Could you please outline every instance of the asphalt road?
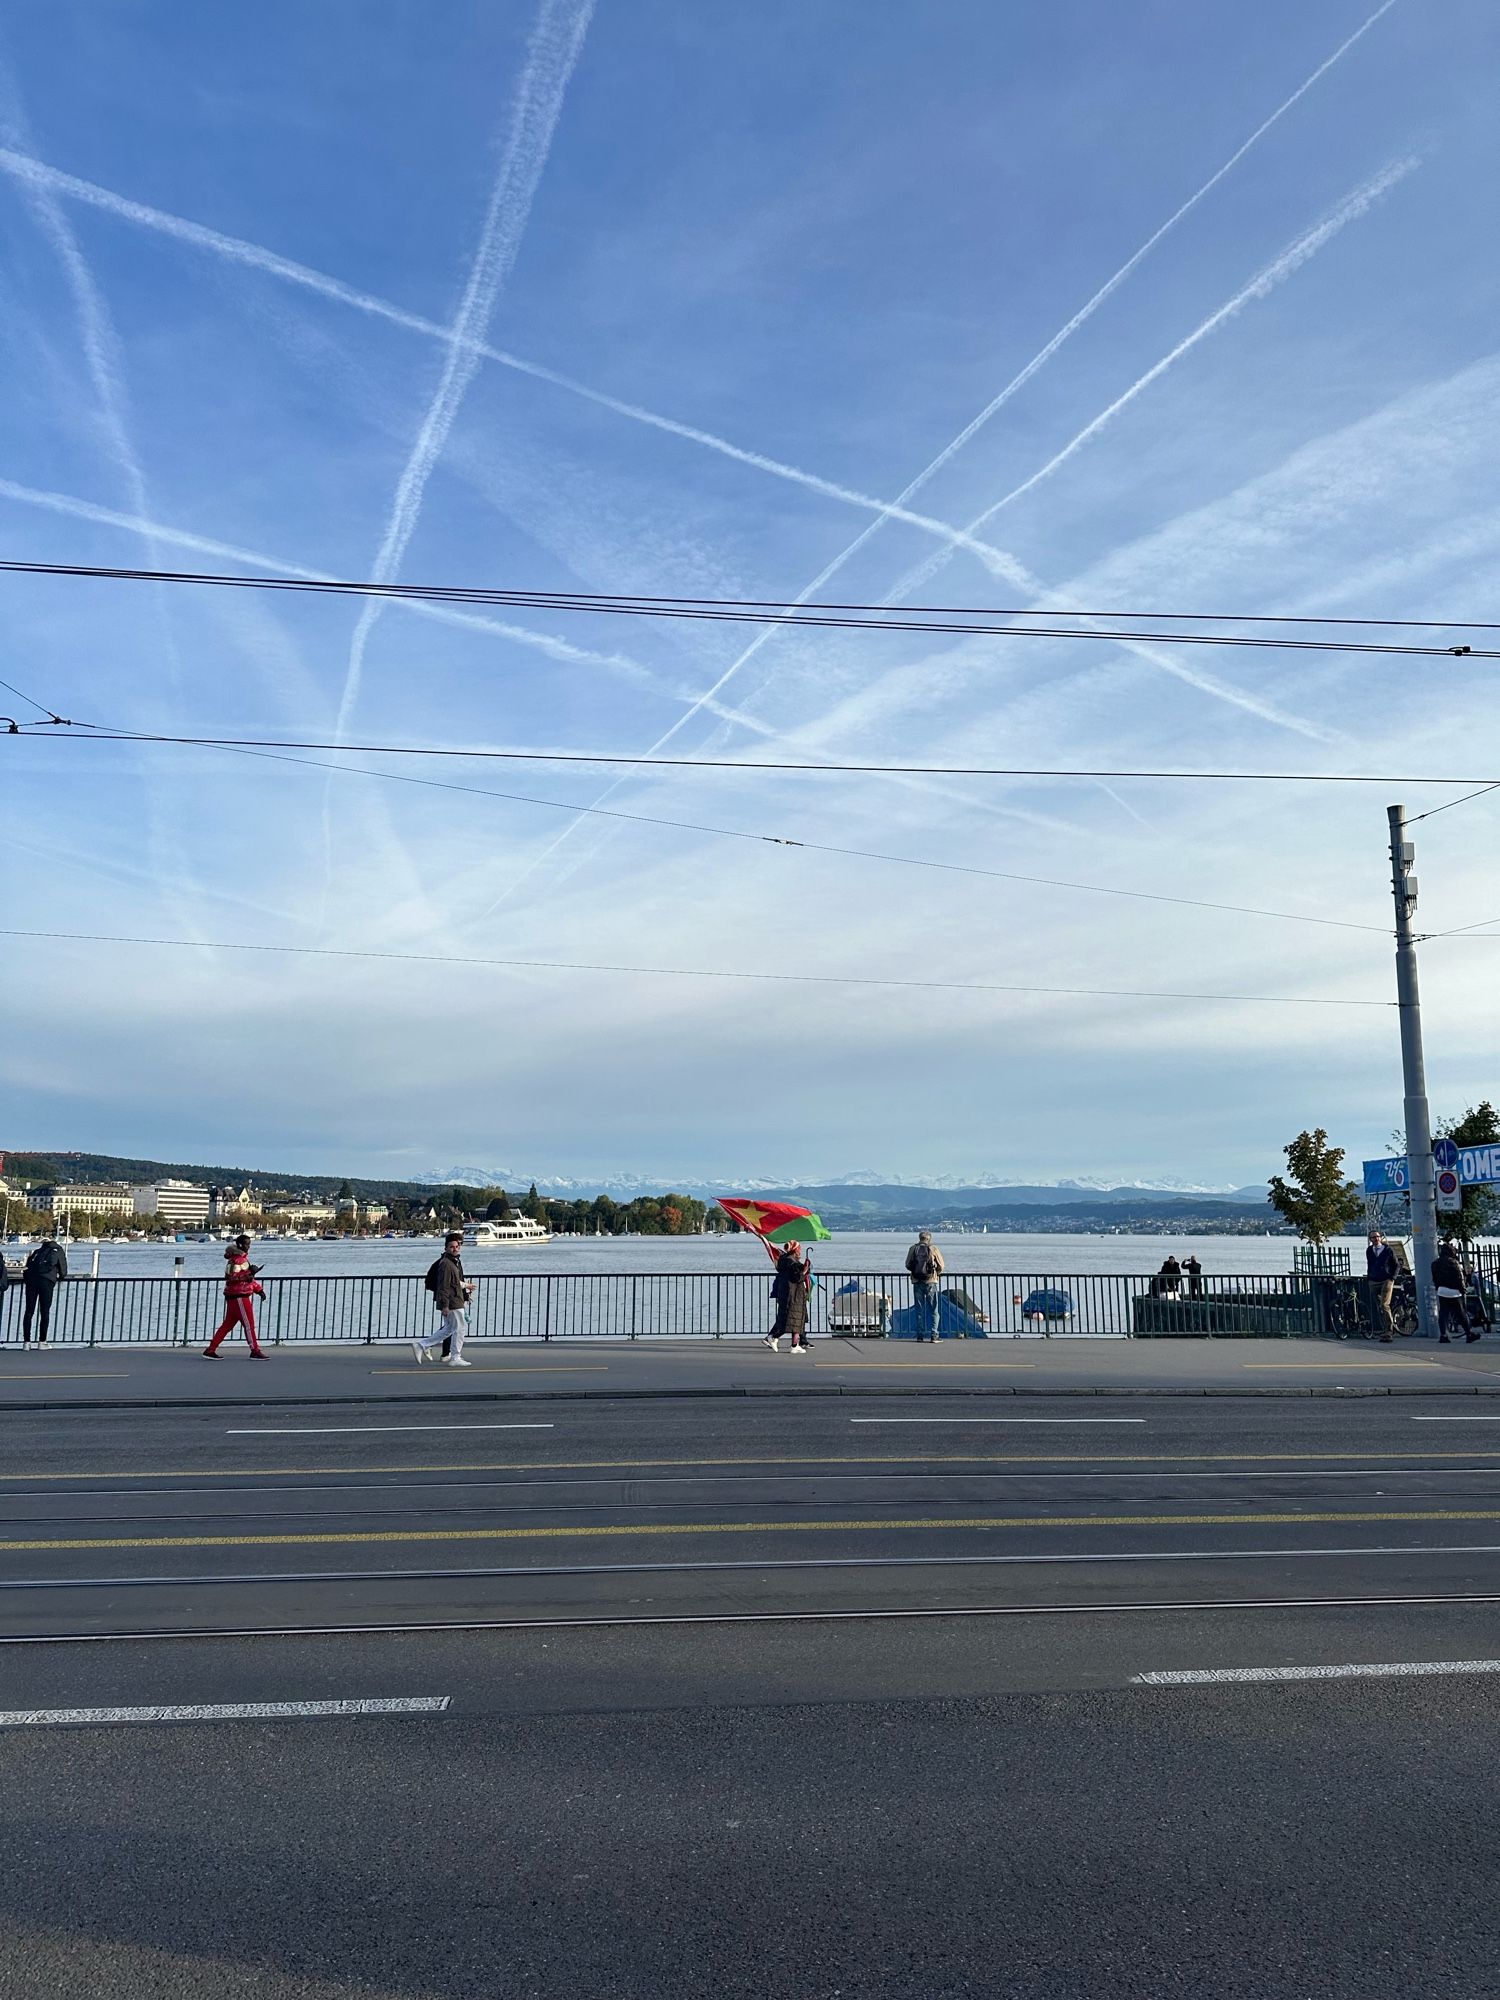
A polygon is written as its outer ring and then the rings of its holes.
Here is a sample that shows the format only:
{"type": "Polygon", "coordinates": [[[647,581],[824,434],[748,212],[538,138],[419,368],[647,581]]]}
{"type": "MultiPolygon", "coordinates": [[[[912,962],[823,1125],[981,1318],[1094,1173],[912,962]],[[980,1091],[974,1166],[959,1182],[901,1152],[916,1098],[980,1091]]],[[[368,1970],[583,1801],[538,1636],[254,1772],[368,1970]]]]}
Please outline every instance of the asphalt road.
{"type": "Polygon", "coordinates": [[[927,1397],[650,1400],[8,1413],[0,1473],[0,1994],[305,1996],[820,1995],[1479,1995],[1497,1983],[1485,1771],[1500,1738],[1500,1595],[1500,1409],[1455,1398],[1020,1400],[927,1397]],[[120,1710],[302,1703],[298,1714],[145,1721],[120,1710]],[[318,1712],[347,1702],[430,1704],[416,1712],[318,1712]],[[1279,1668],[1320,1678],[1213,1679],[1279,1668]]]}
{"type": "Polygon", "coordinates": [[[409,1344],[313,1343],[269,1349],[266,1362],[252,1362],[243,1347],[227,1347],[211,1362],[198,1351],[138,1346],[0,1347],[0,1411],[45,1407],[182,1406],[218,1402],[463,1401],[729,1396],[902,1395],[934,1391],[1024,1397],[1053,1394],[1334,1395],[1353,1392],[1500,1396],[1500,1336],[1491,1333],[1478,1343],[1446,1346],[1416,1338],[1387,1347],[1368,1340],[1134,1340],[1076,1337],[916,1342],[815,1338],[807,1357],[770,1353],[759,1340],[470,1341],[466,1370],[415,1364],[409,1344]]]}

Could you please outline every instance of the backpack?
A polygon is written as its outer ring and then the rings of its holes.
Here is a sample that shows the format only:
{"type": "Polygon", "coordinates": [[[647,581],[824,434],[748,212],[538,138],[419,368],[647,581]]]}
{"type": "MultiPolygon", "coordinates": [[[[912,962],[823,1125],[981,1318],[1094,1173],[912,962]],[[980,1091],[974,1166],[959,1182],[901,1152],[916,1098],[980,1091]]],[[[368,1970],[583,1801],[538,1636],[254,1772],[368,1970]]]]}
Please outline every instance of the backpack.
{"type": "Polygon", "coordinates": [[[919,1242],[913,1249],[911,1260],[911,1274],[919,1282],[930,1282],[938,1274],[936,1261],[931,1245],[919,1242]]]}

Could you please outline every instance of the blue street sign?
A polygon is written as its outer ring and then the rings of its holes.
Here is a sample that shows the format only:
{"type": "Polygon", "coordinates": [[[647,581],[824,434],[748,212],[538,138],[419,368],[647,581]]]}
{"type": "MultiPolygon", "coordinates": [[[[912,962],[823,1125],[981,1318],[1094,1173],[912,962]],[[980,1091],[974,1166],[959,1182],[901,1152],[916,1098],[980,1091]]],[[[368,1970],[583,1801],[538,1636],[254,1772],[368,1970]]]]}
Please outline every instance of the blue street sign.
{"type": "Polygon", "coordinates": [[[1455,1170],[1459,1163],[1460,1150],[1456,1142],[1450,1137],[1441,1137],[1434,1142],[1432,1151],[1435,1166],[1439,1170],[1455,1170]]]}
{"type": "Polygon", "coordinates": [[[1409,1183],[1408,1164],[1405,1156],[1363,1161],[1364,1190],[1367,1196],[1407,1191],[1409,1183]]]}
{"type": "Polygon", "coordinates": [[[1458,1148],[1456,1165],[1461,1183],[1465,1186],[1495,1185],[1500,1182],[1500,1143],[1490,1145],[1458,1148]]]}

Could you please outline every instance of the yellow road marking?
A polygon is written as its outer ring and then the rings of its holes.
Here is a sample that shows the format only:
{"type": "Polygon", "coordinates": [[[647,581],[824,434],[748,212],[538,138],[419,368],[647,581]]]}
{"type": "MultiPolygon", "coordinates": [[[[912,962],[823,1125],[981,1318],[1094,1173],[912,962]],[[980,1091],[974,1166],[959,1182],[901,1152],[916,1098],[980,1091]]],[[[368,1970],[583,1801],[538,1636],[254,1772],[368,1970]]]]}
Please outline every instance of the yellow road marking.
{"type": "Polygon", "coordinates": [[[1037,1529],[1053,1528],[1230,1525],[1269,1525],[1500,1520],[1500,1509],[1285,1512],[1214,1514],[930,1517],[880,1519],[626,1524],[380,1531],[323,1531],[311,1533],[168,1536],[137,1538],[66,1538],[0,1542],[0,1552],[135,1550],[176,1548],[387,1544],[607,1538],[768,1533],[1037,1529]]]}
{"type": "MultiPolygon", "coordinates": [[[[986,1363],[955,1364],[945,1363],[939,1364],[943,1372],[994,1372],[998,1370],[1034,1370],[1038,1363],[998,1362],[986,1363]]],[[[915,1360],[911,1362],[895,1363],[861,1362],[857,1364],[862,1371],[879,1370],[890,1372],[911,1372],[922,1366],[922,1361],[915,1360]]]]}
{"type": "Polygon", "coordinates": [[[116,1379],[127,1379],[129,1371],[77,1371],[68,1369],[55,1372],[45,1372],[28,1370],[24,1376],[16,1379],[26,1382],[45,1380],[116,1379]]]}
{"type": "Polygon", "coordinates": [[[1500,1459],[1500,1451],[1394,1450],[1387,1452],[1116,1454],[960,1454],[944,1453],[732,1456],[725,1457],[568,1461],[542,1459],[525,1461],[457,1461],[411,1464],[352,1464],[333,1466],[256,1466],[7,1473],[6,1479],[30,1483],[112,1479],[281,1477],[344,1476],[380,1473],[517,1472],[684,1469],[726,1467],[942,1464],[963,1465],[1115,1465],[1282,1464],[1411,1461],[1500,1459]]]}

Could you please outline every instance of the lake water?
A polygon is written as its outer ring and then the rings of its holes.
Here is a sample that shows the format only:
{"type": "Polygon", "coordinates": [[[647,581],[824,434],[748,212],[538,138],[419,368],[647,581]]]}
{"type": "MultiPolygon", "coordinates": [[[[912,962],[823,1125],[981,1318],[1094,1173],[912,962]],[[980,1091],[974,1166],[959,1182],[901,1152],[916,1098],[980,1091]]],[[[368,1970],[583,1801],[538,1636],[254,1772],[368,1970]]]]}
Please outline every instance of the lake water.
{"type": "MultiPolygon", "coordinates": [[[[1290,1272],[1294,1239],[1287,1237],[1191,1237],[1066,1234],[939,1234],[935,1236],[951,1275],[1014,1274],[1030,1275],[1143,1274],[1156,1271],[1169,1252],[1197,1255],[1208,1274],[1242,1275],[1290,1272]]],[[[469,1273],[669,1273],[757,1271],[768,1267],[764,1249],[749,1237],[693,1237],[681,1238],[557,1238],[545,1246],[469,1248],[463,1255],[469,1273]]],[[[442,1246],[435,1238],[333,1242],[264,1242],[252,1254],[268,1276],[413,1275],[423,1272],[442,1246]]],[[[188,1276],[217,1275],[223,1268],[222,1244],[107,1244],[98,1245],[100,1276],[170,1275],[179,1256],[188,1276]]],[[[911,1232],[839,1232],[833,1241],[815,1246],[814,1267],[825,1274],[901,1272],[911,1232]]],[[[79,1276],[90,1271],[94,1246],[80,1242],[69,1247],[70,1269],[79,1276]]],[[[1359,1267],[1360,1239],[1347,1239],[1359,1267]]],[[[7,1245],[10,1257],[26,1253],[7,1245]]]]}

